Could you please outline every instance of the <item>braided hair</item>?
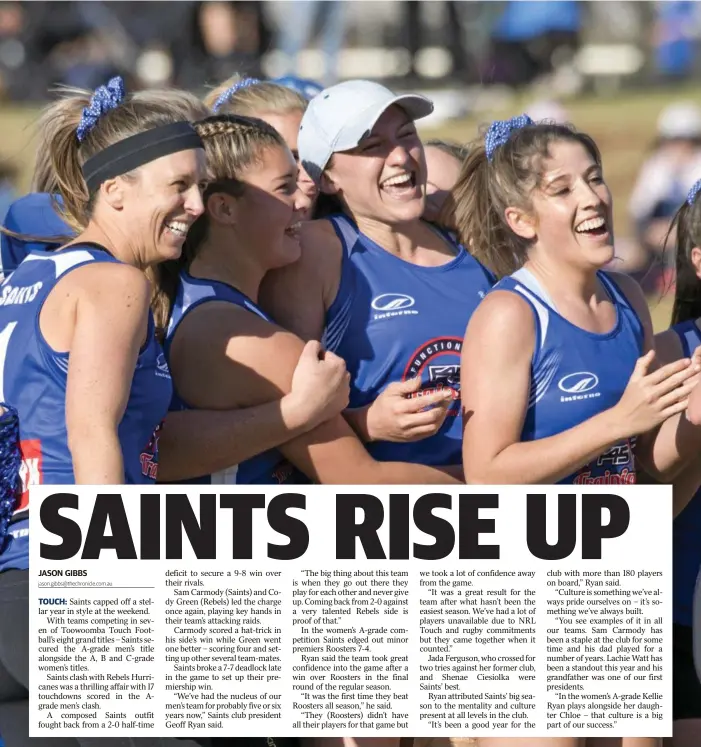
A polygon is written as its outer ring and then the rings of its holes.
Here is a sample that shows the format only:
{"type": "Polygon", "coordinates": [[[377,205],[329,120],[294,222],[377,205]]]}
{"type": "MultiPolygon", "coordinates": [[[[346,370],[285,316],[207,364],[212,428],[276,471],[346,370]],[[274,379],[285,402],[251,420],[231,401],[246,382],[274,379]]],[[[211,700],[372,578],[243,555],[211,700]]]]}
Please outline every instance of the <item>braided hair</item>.
{"type": "MultiPolygon", "coordinates": [[[[248,167],[261,162],[265,151],[272,147],[286,147],[283,137],[270,125],[259,119],[235,115],[215,115],[195,123],[194,127],[203,142],[207,160],[208,183],[203,195],[205,207],[210,196],[216,193],[225,193],[235,197],[241,197],[246,187],[240,176],[248,167]]],[[[209,219],[206,210],[189,229],[182,253],[178,260],[162,263],[156,267],[156,286],[154,300],[152,304],[156,325],[159,330],[165,330],[175,297],[180,271],[188,269],[208,235],[209,219]]]]}

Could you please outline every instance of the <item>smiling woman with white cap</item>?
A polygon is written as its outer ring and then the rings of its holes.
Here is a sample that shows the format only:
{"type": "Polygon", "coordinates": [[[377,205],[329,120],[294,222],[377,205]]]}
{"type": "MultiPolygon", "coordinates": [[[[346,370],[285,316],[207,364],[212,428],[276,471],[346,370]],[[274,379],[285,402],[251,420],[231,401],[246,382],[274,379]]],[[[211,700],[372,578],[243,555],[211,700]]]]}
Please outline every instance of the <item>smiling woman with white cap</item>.
{"type": "Polygon", "coordinates": [[[349,420],[366,442],[374,458],[437,465],[461,464],[461,439],[459,375],[462,337],[471,314],[492,283],[491,275],[448,235],[423,220],[426,197],[426,167],[424,150],[413,122],[432,113],[433,105],[427,98],[414,94],[397,95],[378,83],[353,79],[324,90],[311,101],[301,123],[298,146],[303,167],[325,194],[336,196],[342,209],[337,214],[303,225],[301,260],[268,276],[264,285],[264,301],[277,321],[305,339],[317,339],[323,333],[325,346],[345,359],[352,378],[349,420]]]}

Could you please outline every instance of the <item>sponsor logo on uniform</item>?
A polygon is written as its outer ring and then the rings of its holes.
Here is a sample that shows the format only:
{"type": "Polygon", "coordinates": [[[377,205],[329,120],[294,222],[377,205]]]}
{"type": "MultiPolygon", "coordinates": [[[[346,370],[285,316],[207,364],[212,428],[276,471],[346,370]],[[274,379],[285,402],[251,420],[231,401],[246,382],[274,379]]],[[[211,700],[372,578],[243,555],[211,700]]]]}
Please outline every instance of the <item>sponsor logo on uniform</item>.
{"type": "Polygon", "coordinates": [[[162,422],[155,429],[145,449],[140,456],[141,471],[143,476],[155,481],[157,479],[158,467],[158,455],[160,432],[162,426],[162,422]]]}
{"type": "Polygon", "coordinates": [[[634,462],[634,450],[636,438],[632,438],[615,445],[602,454],[594,461],[581,469],[574,479],[574,484],[585,485],[637,484],[637,475],[634,462]]]}
{"type": "Polygon", "coordinates": [[[414,298],[406,294],[394,293],[385,293],[374,298],[371,303],[372,308],[377,313],[373,315],[373,320],[380,320],[399,316],[416,315],[419,313],[414,307],[416,302],[414,298]]]}
{"type": "Polygon", "coordinates": [[[285,484],[289,482],[294,473],[294,466],[286,460],[284,460],[275,465],[272,471],[272,478],[275,480],[277,484],[285,484]]]}
{"type": "Polygon", "coordinates": [[[455,416],[460,411],[455,402],[460,399],[460,358],[463,342],[462,338],[452,337],[433,338],[421,346],[415,351],[403,374],[403,381],[417,376],[427,374],[421,389],[412,396],[417,397],[422,397],[447,388],[451,390],[454,402],[448,414],[455,416]]]}
{"type": "Polygon", "coordinates": [[[453,364],[449,365],[428,365],[429,381],[433,383],[441,383],[459,389],[460,383],[460,364],[453,364]]]}
{"type": "Polygon", "coordinates": [[[29,489],[34,486],[43,484],[43,459],[40,439],[28,439],[20,441],[20,447],[22,459],[20,466],[19,474],[21,482],[22,490],[20,501],[15,510],[15,513],[27,509],[29,504],[29,489]]]}
{"type": "Polygon", "coordinates": [[[600,381],[594,373],[588,372],[576,372],[563,377],[558,381],[558,388],[565,394],[560,397],[560,402],[568,402],[600,397],[602,393],[595,391],[600,381]]]}
{"type": "Polygon", "coordinates": [[[42,281],[29,286],[13,286],[10,284],[4,285],[0,294],[0,306],[17,305],[29,303],[35,300],[43,285],[42,281]]]}
{"type": "Polygon", "coordinates": [[[157,357],[156,364],[156,375],[163,378],[171,378],[169,367],[164,354],[160,353],[157,357]]]}

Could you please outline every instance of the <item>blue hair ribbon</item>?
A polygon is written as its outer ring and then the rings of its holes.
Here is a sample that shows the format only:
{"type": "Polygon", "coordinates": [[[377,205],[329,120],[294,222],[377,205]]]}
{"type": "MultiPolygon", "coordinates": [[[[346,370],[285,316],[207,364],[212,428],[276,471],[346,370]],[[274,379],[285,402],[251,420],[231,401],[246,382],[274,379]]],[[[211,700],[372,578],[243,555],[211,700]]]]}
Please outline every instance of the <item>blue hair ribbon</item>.
{"type": "Polygon", "coordinates": [[[83,109],[81,120],[76,130],[77,140],[81,143],[105,113],[118,107],[124,100],[126,93],[123,79],[118,76],[109,80],[107,84],[98,87],[92,95],[89,105],[83,109]]]}
{"type": "Polygon", "coordinates": [[[691,188],[688,193],[686,200],[689,206],[693,206],[694,201],[701,190],[701,179],[699,179],[691,188]]]}
{"type": "Polygon", "coordinates": [[[7,404],[1,404],[5,411],[0,417],[0,550],[2,549],[12,515],[15,510],[21,487],[20,478],[21,454],[19,439],[19,418],[16,410],[7,404]]]}
{"type": "Polygon", "coordinates": [[[507,143],[514,131],[535,123],[528,115],[523,114],[506,120],[499,120],[492,122],[485,136],[485,148],[487,159],[492,162],[495,151],[507,143]]]}
{"type": "Polygon", "coordinates": [[[261,82],[259,79],[253,78],[243,78],[224,91],[216,100],[212,108],[212,112],[216,113],[222,106],[228,102],[237,91],[250,86],[255,85],[261,82]]]}

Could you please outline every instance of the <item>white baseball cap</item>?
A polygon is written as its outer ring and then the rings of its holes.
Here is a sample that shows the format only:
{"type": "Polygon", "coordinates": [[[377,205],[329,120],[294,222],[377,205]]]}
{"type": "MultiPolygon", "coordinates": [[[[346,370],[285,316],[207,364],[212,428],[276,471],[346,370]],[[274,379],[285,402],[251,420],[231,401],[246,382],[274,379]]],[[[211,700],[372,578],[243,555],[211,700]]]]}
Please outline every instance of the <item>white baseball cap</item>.
{"type": "Polygon", "coordinates": [[[395,95],[392,91],[375,82],[364,80],[350,80],[327,88],[311,100],[301,122],[298,138],[298,151],[302,165],[311,178],[318,184],[325,168],[333,153],[349,150],[357,146],[363,138],[367,137],[383,113],[392,105],[398,105],[414,120],[429,116],[433,111],[433,104],[427,97],[417,94],[395,95]]]}

